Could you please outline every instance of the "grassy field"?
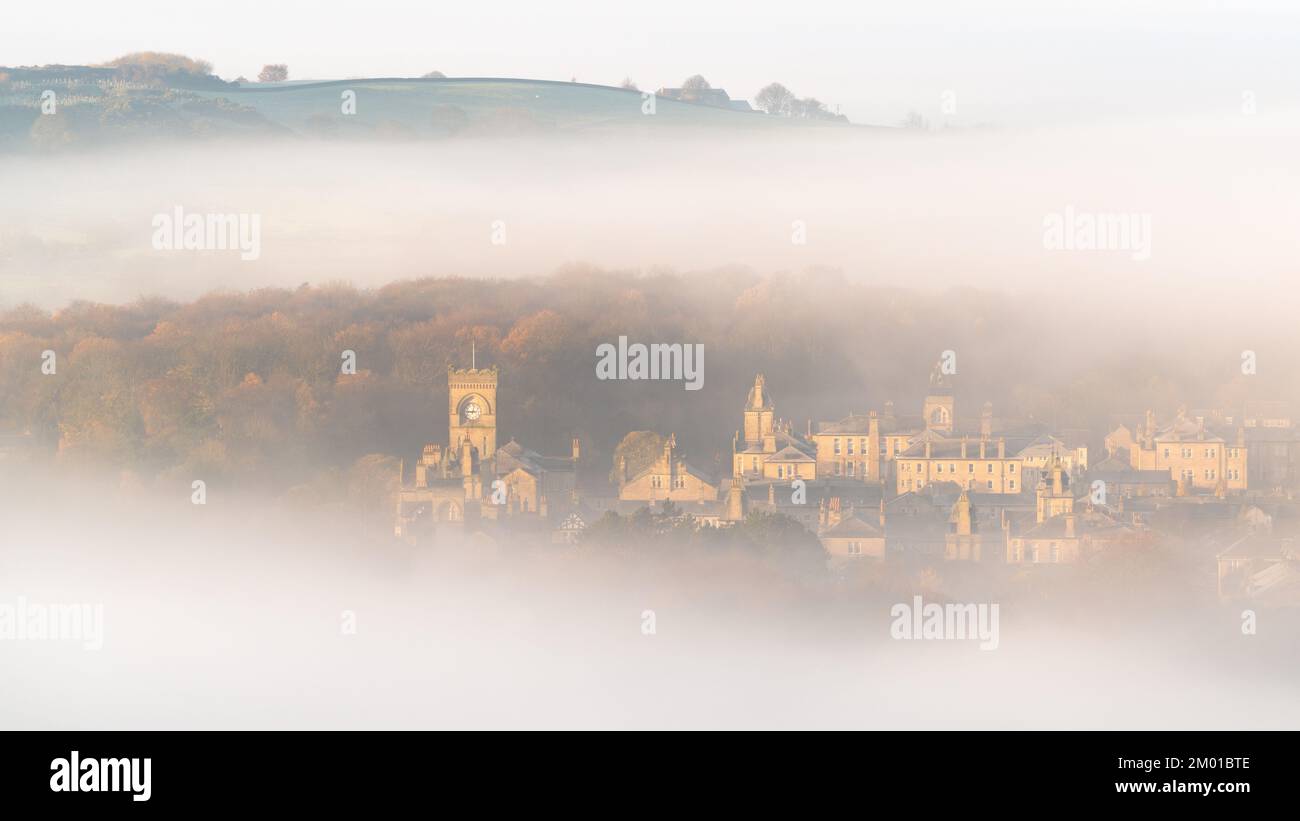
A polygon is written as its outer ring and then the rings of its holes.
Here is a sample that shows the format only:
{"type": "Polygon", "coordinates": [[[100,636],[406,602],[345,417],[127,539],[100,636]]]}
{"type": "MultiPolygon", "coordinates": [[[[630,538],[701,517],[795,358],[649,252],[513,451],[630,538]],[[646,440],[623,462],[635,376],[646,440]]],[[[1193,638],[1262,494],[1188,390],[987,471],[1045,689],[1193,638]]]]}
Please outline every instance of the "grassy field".
{"type": "Polygon", "coordinates": [[[792,119],[643,95],[640,91],[584,83],[502,78],[403,78],[228,84],[213,76],[191,77],[180,74],[148,83],[124,83],[101,68],[75,66],[0,70],[0,151],[53,150],[121,145],[154,140],[292,136],[351,139],[436,139],[444,137],[611,133],[661,133],[666,130],[776,131],[850,127],[844,121],[792,119]],[[43,112],[41,94],[55,93],[58,109],[43,112]]]}
{"type": "Polygon", "coordinates": [[[248,85],[237,89],[197,92],[209,97],[224,97],[237,104],[253,107],[269,121],[299,133],[328,131],[342,135],[379,130],[393,135],[438,136],[450,133],[518,133],[571,132],[679,127],[758,129],[842,125],[837,123],[799,121],[656,98],[653,117],[644,113],[642,92],[589,84],[536,80],[478,78],[442,79],[371,79],[248,85]],[[342,114],[343,95],[350,90],[356,94],[355,115],[342,114]]]}

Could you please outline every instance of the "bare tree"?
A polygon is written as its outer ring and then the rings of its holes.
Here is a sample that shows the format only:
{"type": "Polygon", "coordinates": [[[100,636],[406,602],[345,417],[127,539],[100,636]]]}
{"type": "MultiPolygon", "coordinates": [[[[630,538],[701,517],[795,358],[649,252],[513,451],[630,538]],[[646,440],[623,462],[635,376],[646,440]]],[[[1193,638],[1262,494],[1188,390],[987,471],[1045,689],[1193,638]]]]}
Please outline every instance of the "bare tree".
{"type": "Polygon", "coordinates": [[[620,86],[622,88],[628,90],[639,90],[637,84],[629,77],[625,77],[620,86]]]}
{"type": "Polygon", "coordinates": [[[422,75],[422,78],[431,79],[444,79],[447,77],[443,72],[434,70],[436,71],[431,71],[422,75]]]}
{"type": "Polygon", "coordinates": [[[761,89],[755,97],[756,106],[769,114],[781,116],[791,116],[795,95],[787,88],[778,82],[773,82],[761,89]]]}

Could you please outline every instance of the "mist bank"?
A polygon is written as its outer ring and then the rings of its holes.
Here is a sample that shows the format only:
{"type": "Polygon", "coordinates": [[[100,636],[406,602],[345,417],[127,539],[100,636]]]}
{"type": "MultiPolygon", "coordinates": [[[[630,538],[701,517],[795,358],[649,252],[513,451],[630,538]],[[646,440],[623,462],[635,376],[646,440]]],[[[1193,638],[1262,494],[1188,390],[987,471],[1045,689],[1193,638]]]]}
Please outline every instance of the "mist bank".
{"type": "Polygon", "coordinates": [[[1258,636],[1241,636],[1239,614],[1218,607],[1173,575],[1126,566],[1017,585],[955,574],[883,575],[840,584],[794,579],[742,554],[639,554],[631,550],[500,544],[449,535],[416,549],[368,534],[354,516],[302,516],[243,494],[211,494],[203,507],[178,494],[103,489],[95,476],[55,483],[37,474],[0,480],[6,511],[0,557],[0,603],[94,603],[103,607],[102,648],[88,650],[76,641],[0,641],[0,660],[10,673],[0,685],[0,725],[10,728],[340,728],[588,727],[694,728],[1296,728],[1300,717],[1294,698],[1297,664],[1285,650],[1294,626],[1280,613],[1262,614],[1258,636]],[[891,608],[917,594],[932,602],[999,602],[1002,622],[997,650],[983,651],[974,641],[911,641],[891,639],[891,608]]]}
{"type": "Polygon", "coordinates": [[[735,264],[763,273],[830,267],[864,283],[942,288],[960,284],[1044,293],[1067,304],[1085,298],[1116,311],[1142,314],[1247,309],[1265,320],[1282,316],[1284,299],[1258,299],[1259,293],[1292,294],[1294,261],[1288,240],[1300,215],[1292,141],[1300,130],[1293,116],[1260,114],[1199,121],[1173,120],[1123,127],[925,133],[811,129],[772,134],[686,132],[662,137],[643,135],[453,139],[435,142],[255,141],[179,146],[165,142],[115,151],[0,158],[6,194],[0,210],[0,304],[31,302],[51,309],[77,299],[123,303],[145,294],[185,300],[216,288],[289,287],[340,280],[364,287],[420,276],[515,277],[538,275],[575,262],[612,270],[700,273],[735,264]],[[257,217],[260,233],[257,251],[160,249],[155,220],[180,209],[189,214],[257,217]],[[1071,238],[1090,221],[1123,225],[1145,219],[1146,231],[1115,248],[1051,240],[1050,225],[1060,224],[1071,238]]]}

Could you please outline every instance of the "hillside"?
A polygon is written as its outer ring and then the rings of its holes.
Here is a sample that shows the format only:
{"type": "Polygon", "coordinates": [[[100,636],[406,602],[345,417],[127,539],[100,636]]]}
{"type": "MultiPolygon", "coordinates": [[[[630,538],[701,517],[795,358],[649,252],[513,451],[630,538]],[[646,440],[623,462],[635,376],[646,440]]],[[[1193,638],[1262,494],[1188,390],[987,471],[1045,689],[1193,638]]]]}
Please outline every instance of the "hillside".
{"type": "Polygon", "coordinates": [[[841,127],[841,122],[798,120],[655,97],[652,117],[643,111],[647,99],[638,91],[583,83],[501,78],[399,78],[269,83],[228,83],[213,76],[177,73],[139,81],[112,67],[49,66],[40,68],[0,68],[0,151],[46,150],[158,139],[199,139],[248,136],[323,139],[435,139],[462,136],[552,134],[697,128],[710,129],[746,129],[841,127]],[[355,105],[345,114],[349,91],[355,95],[355,105]]]}

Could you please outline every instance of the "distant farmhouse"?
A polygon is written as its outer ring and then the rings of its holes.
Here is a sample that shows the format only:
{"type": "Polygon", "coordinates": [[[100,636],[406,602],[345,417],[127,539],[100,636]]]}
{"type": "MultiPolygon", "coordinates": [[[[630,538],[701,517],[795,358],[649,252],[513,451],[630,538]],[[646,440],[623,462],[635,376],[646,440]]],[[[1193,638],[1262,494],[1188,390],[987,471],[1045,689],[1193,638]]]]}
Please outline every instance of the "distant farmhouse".
{"type": "Polygon", "coordinates": [[[690,90],[679,88],[664,88],[657,89],[656,96],[679,101],[744,112],[751,112],[755,111],[748,101],[742,99],[738,100],[731,99],[725,90],[713,88],[690,90]]]}

